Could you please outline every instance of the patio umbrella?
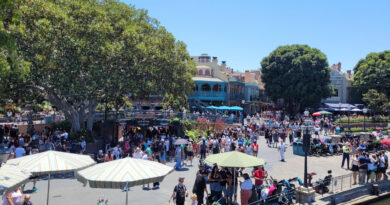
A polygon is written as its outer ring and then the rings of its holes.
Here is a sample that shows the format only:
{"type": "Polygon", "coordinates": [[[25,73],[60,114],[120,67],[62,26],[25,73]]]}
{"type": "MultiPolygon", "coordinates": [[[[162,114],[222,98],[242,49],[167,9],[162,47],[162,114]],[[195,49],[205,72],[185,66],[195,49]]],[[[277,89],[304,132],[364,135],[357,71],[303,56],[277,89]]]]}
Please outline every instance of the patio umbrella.
{"type": "Polygon", "coordinates": [[[359,108],[355,108],[350,111],[355,112],[361,112],[363,110],[357,109],[359,108]]]}
{"type": "Polygon", "coordinates": [[[237,111],[241,111],[244,109],[238,106],[234,106],[229,108],[231,109],[230,110],[237,111]]]}
{"type": "Polygon", "coordinates": [[[311,115],[313,116],[321,116],[321,113],[320,112],[316,112],[311,115]]]}
{"type": "Polygon", "coordinates": [[[138,159],[128,157],[121,159],[103,163],[81,170],[76,173],[76,177],[78,180],[86,185],[88,183],[90,187],[95,188],[101,188],[122,189],[127,186],[126,195],[126,204],[128,204],[128,188],[134,186],[141,185],[149,183],[160,182],[164,179],[164,177],[172,172],[174,168],[153,161],[138,159]]]}
{"type": "Polygon", "coordinates": [[[0,194],[7,193],[11,192],[22,185],[26,183],[31,175],[29,172],[22,170],[19,168],[15,166],[9,165],[5,165],[0,168],[0,194]]]}
{"type": "Polygon", "coordinates": [[[95,161],[88,155],[82,155],[63,152],[55,151],[48,151],[35,154],[14,159],[8,160],[6,164],[11,165],[15,165],[21,168],[30,172],[33,176],[48,174],[48,184],[47,201],[47,205],[49,202],[50,178],[51,174],[60,173],[65,173],[75,171],[95,164],[95,161]]]}
{"type": "Polygon", "coordinates": [[[179,138],[176,140],[175,141],[173,144],[176,145],[189,144],[189,141],[187,139],[179,138]]]}
{"type": "Polygon", "coordinates": [[[209,109],[216,109],[218,107],[212,106],[209,106],[205,108],[209,109]]]}
{"type": "Polygon", "coordinates": [[[216,107],[217,110],[230,110],[230,107],[224,106],[219,106],[221,107],[216,107]]]}
{"type": "MultiPolygon", "coordinates": [[[[216,154],[210,155],[206,157],[205,161],[211,164],[216,164],[219,166],[223,167],[236,168],[240,168],[253,167],[263,165],[266,163],[263,159],[256,157],[240,152],[234,151],[230,151],[232,152],[227,152],[216,154]]],[[[234,172],[234,178],[236,175],[234,172]]],[[[234,186],[235,188],[235,183],[234,186]]],[[[234,171],[235,172],[235,168],[234,171]]]]}
{"type": "Polygon", "coordinates": [[[332,113],[327,111],[321,111],[317,112],[320,113],[322,115],[332,115],[332,113]]]}
{"type": "Polygon", "coordinates": [[[346,111],[350,111],[350,110],[346,108],[342,108],[338,111],[342,111],[345,112],[346,111]]]}

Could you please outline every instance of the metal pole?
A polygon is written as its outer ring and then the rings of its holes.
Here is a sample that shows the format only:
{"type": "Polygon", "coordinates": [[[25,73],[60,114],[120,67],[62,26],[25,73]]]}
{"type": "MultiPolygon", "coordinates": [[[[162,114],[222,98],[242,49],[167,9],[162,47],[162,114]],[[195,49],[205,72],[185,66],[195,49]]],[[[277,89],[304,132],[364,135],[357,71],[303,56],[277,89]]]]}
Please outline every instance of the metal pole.
{"type": "Polygon", "coordinates": [[[128,194],[129,186],[128,188],[128,183],[127,181],[126,188],[126,205],[128,205],[128,194]]]}
{"type": "Polygon", "coordinates": [[[365,124],[365,116],[366,114],[364,112],[364,126],[363,124],[364,128],[364,131],[366,131],[365,124]]]}
{"type": "Polygon", "coordinates": [[[237,193],[236,192],[236,169],[234,168],[233,167],[234,171],[234,175],[233,179],[234,181],[234,185],[233,190],[234,188],[233,192],[234,191],[233,199],[232,200],[235,198],[237,197],[235,197],[237,193]]]}
{"type": "Polygon", "coordinates": [[[349,132],[351,130],[350,125],[350,115],[348,111],[348,126],[349,132]]]}
{"type": "Polygon", "coordinates": [[[49,197],[50,183],[51,174],[49,172],[48,177],[48,184],[47,197],[47,205],[49,205],[49,197]]]}
{"type": "Polygon", "coordinates": [[[304,187],[307,188],[308,188],[307,179],[307,152],[305,152],[305,157],[304,172],[304,187]]]}

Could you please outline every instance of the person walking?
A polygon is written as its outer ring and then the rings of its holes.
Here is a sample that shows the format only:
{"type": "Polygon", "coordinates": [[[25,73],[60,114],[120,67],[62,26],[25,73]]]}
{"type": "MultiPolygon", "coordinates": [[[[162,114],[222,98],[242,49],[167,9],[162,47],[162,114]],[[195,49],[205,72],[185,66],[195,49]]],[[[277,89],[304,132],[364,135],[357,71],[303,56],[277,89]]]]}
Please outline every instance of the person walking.
{"type": "Polygon", "coordinates": [[[200,151],[201,159],[205,159],[206,157],[207,145],[205,140],[203,139],[201,144],[200,147],[200,151]]]}
{"type": "Polygon", "coordinates": [[[196,194],[197,202],[199,205],[203,205],[204,203],[204,193],[205,191],[207,196],[208,194],[206,183],[206,179],[205,179],[207,175],[207,171],[206,170],[202,170],[201,173],[199,173],[197,174],[195,182],[193,188],[192,192],[195,194],[196,194]]]}
{"type": "Polygon", "coordinates": [[[177,147],[176,145],[175,154],[176,161],[175,168],[177,170],[181,170],[182,166],[181,162],[182,160],[182,150],[180,145],[178,145],[177,147]]]}
{"type": "Polygon", "coordinates": [[[280,153],[282,163],[283,162],[285,162],[285,153],[287,148],[285,143],[283,139],[281,139],[280,142],[278,149],[280,153]]]}
{"type": "Polygon", "coordinates": [[[241,193],[240,191],[241,197],[241,205],[248,205],[248,202],[252,194],[252,188],[253,184],[252,181],[247,173],[245,173],[244,175],[243,173],[244,181],[239,183],[241,183],[241,193]]]}
{"type": "Polygon", "coordinates": [[[179,183],[175,186],[172,194],[169,200],[169,204],[174,196],[175,196],[176,201],[176,205],[184,205],[185,203],[185,198],[188,197],[188,192],[185,185],[184,184],[184,177],[179,177],[179,183]]]}
{"type": "Polygon", "coordinates": [[[345,167],[344,166],[344,163],[346,159],[347,161],[347,169],[349,170],[350,153],[350,145],[349,143],[345,143],[342,148],[343,152],[343,156],[341,168],[345,167]]]}

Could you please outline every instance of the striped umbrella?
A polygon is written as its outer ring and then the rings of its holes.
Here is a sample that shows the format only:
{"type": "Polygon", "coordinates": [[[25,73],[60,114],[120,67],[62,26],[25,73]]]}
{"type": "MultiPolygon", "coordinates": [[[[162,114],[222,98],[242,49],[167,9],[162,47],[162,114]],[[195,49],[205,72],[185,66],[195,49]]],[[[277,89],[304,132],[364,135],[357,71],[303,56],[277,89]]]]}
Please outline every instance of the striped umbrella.
{"type": "Polygon", "coordinates": [[[0,194],[7,193],[11,192],[22,185],[22,184],[26,183],[31,175],[29,172],[22,170],[15,166],[5,165],[0,168],[0,194]]]}
{"type": "MultiPolygon", "coordinates": [[[[153,161],[138,159],[128,157],[121,159],[103,163],[81,170],[76,173],[76,178],[80,181],[85,184],[89,183],[90,187],[95,188],[104,188],[121,189],[135,186],[149,183],[160,182],[164,179],[164,177],[173,171],[173,168],[153,161]]],[[[128,191],[126,191],[126,205],[128,202],[128,191]]]]}
{"type": "Polygon", "coordinates": [[[50,179],[51,174],[59,173],[63,173],[70,172],[85,168],[96,163],[89,155],[82,155],[63,152],[53,151],[47,151],[14,159],[8,160],[6,164],[11,165],[15,165],[21,168],[30,172],[35,176],[43,175],[44,174],[48,174],[48,183],[47,204],[49,204],[49,199],[50,179]]]}

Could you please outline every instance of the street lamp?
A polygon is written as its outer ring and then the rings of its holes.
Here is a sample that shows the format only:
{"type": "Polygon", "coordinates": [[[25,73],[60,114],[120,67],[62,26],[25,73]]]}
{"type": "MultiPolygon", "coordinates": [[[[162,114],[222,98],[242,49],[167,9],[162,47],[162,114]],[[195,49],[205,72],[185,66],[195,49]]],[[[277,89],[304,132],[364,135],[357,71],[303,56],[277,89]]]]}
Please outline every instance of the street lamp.
{"type": "Polygon", "coordinates": [[[307,169],[307,156],[310,150],[311,138],[311,132],[313,127],[310,119],[309,118],[309,111],[305,110],[307,111],[304,111],[305,120],[301,128],[303,135],[303,147],[302,147],[305,154],[305,158],[304,173],[304,187],[308,188],[307,179],[307,174],[308,176],[307,169]]]}
{"type": "Polygon", "coordinates": [[[348,127],[349,131],[351,131],[350,124],[350,116],[351,108],[349,108],[348,113],[348,127]]]}
{"type": "Polygon", "coordinates": [[[365,120],[365,116],[368,110],[367,108],[363,108],[364,118],[363,130],[366,131],[365,120]]]}

